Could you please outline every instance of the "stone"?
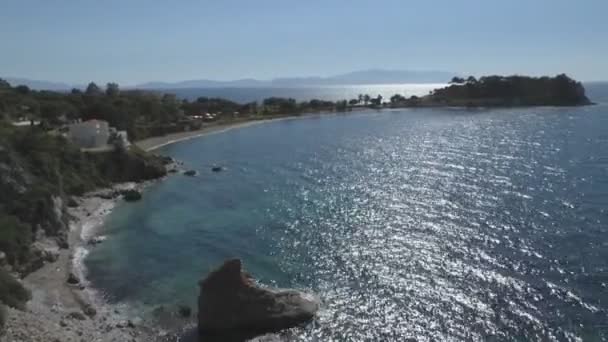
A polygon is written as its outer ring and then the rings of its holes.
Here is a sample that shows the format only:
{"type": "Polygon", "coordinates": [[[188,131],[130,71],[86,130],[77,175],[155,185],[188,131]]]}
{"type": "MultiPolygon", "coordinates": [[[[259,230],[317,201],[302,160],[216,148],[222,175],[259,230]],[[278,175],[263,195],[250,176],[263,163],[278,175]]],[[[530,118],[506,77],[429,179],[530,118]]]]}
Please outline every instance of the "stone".
{"type": "Polygon", "coordinates": [[[84,314],[90,317],[94,317],[97,313],[96,309],[92,306],[93,305],[87,304],[83,309],[84,314]]]}
{"type": "Polygon", "coordinates": [[[319,299],[312,295],[294,290],[283,290],[262,288],[254,283],[253,279],[246,276],[242,271],[242,265],[239,259],[228,260],[218,269],[209,274],[205,279],[200,282],[198,325],[199,334],[203,335],[234,331],[255,331],[260,333],[277,331],[289,328],[311,321],[315,316],[320,304],[319,299]]]}
{"type": "Polygon", "coordinates": [[[94,237],[87,241],[87,244],[91,246],[94,246],[99,244],[105,241],[106,239],[106,237],[104,236],[96,236],[98,237],[94,237]]]}
{"type": "Polygon", "coordinates": [[[71,285],[76,285],[80,284],[80,280],[79,279],[74,273],[70,272],[67,279],[67,283],[71,285]]]}
{"type": "Polygon", "coordinates": [[[196,176],[197,172],[194,170],[188,170],[184,172],[184,175],[189,176],[196,176]]]}
{"type": "Polygon", "coordinates": [[[62,232],[58,232],[57,236],[55,237],[55,241],[59,248],[64,249],[68,249],[69,247],[68,236],[67,231],[60,231],[62,232]]]}
{"type": "Polygon", "coordinates": [[[221,166],[213,166],[211,170],[214,172],[219,172],[224,170],[225,169],[221,166]]]}
{"type": "Polygon", "coordinates": [[[75,312],[71,312],[66,316],[69,318],[79,320],[86,320],[86,316],[80,312],[74,311],[75,312]]]}
{"type": "Polygon", "coordinates": [[[36,241],[30,246],[31,250],[32,260],[39,260],[39,264],[50,263],[54,262],[58,259],[60,254],[59,247],[55,241],[45,239],[44,241],[36,241]]]}

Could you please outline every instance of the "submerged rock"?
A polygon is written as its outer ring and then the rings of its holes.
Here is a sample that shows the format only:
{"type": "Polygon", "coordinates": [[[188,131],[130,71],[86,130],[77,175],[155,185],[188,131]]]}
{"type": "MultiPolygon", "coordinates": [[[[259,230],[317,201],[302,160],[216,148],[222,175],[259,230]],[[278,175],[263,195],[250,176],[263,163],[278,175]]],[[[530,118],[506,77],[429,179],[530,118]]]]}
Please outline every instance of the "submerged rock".
{"type": "Polygon", "coordinates": [[[98,237],[94,237],[87,241],[87,244],[91,246],[94,246],[99,244],[105,241],[106,239],[106,237],[104,236],[96,236],[98,237]]]}
{"type": "Polygon", "coordinates": [[[293,290],[278,290],[262,288],[255,284],[251,278],[246,276],[242,271],[241,261],[237,259],[227,260],[219,269],[213,272],[205,279],[200,282],[199,309],[199,331],[201,335],[227,332],[236,330],[243,331],[255,331],[261,333],[281,330],[302,324],[313,319],[319,307],[319,300],[312,295],[293,290]]]}
{"type": "Polygon", "coordinates": [[[214,172],[219,172],[224,170],[225,169],[221,166],[213,166],[211,170],[214,172]]]}
{"type": "Polygon", "coordinates": [[[196,176],[197,172],[194,170],[187,170],[189,171],[185,171],[184,174],[184,175],[189,176],[196,176]]]}

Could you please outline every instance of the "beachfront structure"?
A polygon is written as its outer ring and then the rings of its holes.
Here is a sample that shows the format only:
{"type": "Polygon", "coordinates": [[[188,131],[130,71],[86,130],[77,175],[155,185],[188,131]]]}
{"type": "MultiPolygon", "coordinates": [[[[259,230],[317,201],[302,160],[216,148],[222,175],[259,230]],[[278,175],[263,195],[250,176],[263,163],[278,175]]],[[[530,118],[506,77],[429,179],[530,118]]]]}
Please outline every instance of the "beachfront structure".
{"type": "Polygon", "coordinates": [[[129,143],[127,131],[119,131],[112,127],[110,127],[110,143],[111,143],[116,146],[127,147],[131,146],[130,145],[130,141],[129,143]]]}
{"type": "Polygon", "coordinates": [[[89,120],[82,122],[76,123],[69,125],[69,131],[68,136],[72,142],[83,148],[98,148],[107,146],[110,135],[110,131],[108,122],[101,120],[89,120]]]}
{"type": "Polygon", "coordinates": [[[36,120],[30,120],[23,119],[16,121],[12,121],[12,125],[15,126],[19,127],[30,126],[36,126],[40,124],[40,121],[36,120]]]}

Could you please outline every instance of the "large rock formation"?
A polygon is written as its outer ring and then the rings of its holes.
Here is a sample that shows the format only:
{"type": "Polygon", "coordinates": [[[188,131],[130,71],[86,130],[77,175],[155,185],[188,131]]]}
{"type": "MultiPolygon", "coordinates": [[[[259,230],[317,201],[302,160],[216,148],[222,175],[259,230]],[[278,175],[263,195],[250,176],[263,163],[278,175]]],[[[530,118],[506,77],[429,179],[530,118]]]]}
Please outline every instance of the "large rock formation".
{"type": "Polygon", "coordinates": [[[242,331],[269,332],[289,328],[312,320],[319,307],[319,300],[314,296],[293,290],[274,290],[262,288],[256,285],[253,280],[242,272],[242,267],[240,259],[233,259],[227,261],[218,269],[213,272],[205,279],[200,282],[199,309],[199,333],[203,334],[242,331]]]}

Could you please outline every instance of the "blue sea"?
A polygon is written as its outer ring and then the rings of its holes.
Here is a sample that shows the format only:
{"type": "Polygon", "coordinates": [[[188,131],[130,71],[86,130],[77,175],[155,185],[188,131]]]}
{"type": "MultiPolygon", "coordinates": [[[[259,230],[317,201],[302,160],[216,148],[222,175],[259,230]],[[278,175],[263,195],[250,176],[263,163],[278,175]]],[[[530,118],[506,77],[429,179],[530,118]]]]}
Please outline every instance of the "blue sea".
{"type": "Polygon", "coordinates": [[[303,289],[318,294],[324,302],[316,322],[289,332],[290,339],[310,341],[474,341],[608,341],[608,85],[596,84],[587,87],[595,106],[571,108],[453,109],[412,109],[365,111],[341,115],[323,115],[259,124],[169,145],[157,151],[183,161],[186,168],[198,170],[198,177],[175,175],[146,189],[142,202],[120,204],[108,218],[103,231],[109,239],[92,250],[86,261],[91,281],[111,303],[123,303],[144,313],[159,305],[187,304],[195,308],[198,291],[197,281],[227,258],[241,257],[247,270],[265,285],[303,289]],[[209,168],[216,163],[227,170],[214,174],[209,168]]]}

